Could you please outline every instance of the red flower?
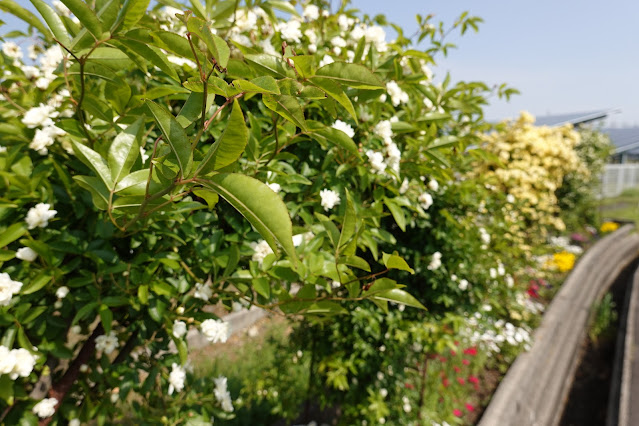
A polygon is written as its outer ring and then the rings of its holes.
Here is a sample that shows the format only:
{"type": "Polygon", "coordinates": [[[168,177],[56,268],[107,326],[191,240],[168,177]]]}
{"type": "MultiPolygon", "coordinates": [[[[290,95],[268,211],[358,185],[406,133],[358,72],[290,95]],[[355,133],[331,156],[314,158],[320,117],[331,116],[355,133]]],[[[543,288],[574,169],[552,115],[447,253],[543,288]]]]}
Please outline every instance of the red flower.
{"type": "Polygon", "coordinates": [[[464,359],[463,358],[462,363],[467,366],[468,365],[471,363],[466,359],[464,359]]]}
{"type": "Polygon", "coordinates": [[[449,380],[446,378],[445,377],[442,381],[442,383],[444,387],[448,387],[450,384],[449,380]]]}
{"type": "Polygon", "coordinates": [[[459,346],[459,342],[458,341],[454,341],[455,346],[459,346]]]}
{"type": "Polygon", "coordinates": [[[412,389],[410,390],[414,389],[414,385],[413,385],[409,383],[405,383],[405,385],[404,385],[406,389],[412,389]]]}
{"type": "Polygon", "coordinates": [[[454,409],[453,412],[454,415],[458,417],[462,417],[463,414],[462,414],[461,410],[457,409],[454,409]]]}
{"type": "Polygon", "coordinates": [[[476,347],[472,347],[464,350],[464,354],[474,356],[477,354],[477,350],[476,347]]]}
{"type": "Polygon", "coordinates": [[[456,356],[456,351],[452,350],[450,351],[451,355],[452,356],[456,356]]]}
{"type": "Polygon", "coordinates": [[[474,406],[468,403],[465,404],[466,409],[470,412],[474,411],[474,406]]]}
{"type": "Polygon", "coordinates": [[[444,363],[447,360],[446,357],[442,356],[439,357],[440,362],[444,363]]]}
{"type": "Polygon", "coordinates": [[[465,380],[463,378],[459,377],[458,376],[457,380],[460,385],[464,385],[465,384],[465,380]]]}
{"type": "Polygon", "coordinates": [[[455,366],[453,367],[455,372],[458,373],[459,373],[461,369],[457,366],[455,366]]]}
{"type": "Polygon", "coordinates": [[[475,376],[472,376],[472,375],[468,377],[468,382],[472,383],[476,385],[480,384],[479,383],[479,379],[475,376]]]}

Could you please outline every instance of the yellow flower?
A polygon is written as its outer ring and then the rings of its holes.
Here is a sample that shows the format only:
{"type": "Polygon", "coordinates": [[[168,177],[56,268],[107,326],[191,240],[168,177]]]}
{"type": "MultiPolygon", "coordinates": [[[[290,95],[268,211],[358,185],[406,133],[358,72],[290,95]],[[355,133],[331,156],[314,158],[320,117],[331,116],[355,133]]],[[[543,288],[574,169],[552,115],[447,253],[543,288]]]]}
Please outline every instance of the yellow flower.
{"type": "Polygon", "coordinates": [[[601,225],[600,230],[603,233],[612,232],[618,229],[619,228],[619,224],[615,222],[611,222],[607,221],[609,222],[605,222],[601,225]]]}
{"type": "Polygon", "coordinates": [[[566,272],[572,270],[575,262],[576,256],[572,253],[564,251],[563,252],[557,253],[553,255],[553,260],[552,262],[560,272],[566,272]]]}

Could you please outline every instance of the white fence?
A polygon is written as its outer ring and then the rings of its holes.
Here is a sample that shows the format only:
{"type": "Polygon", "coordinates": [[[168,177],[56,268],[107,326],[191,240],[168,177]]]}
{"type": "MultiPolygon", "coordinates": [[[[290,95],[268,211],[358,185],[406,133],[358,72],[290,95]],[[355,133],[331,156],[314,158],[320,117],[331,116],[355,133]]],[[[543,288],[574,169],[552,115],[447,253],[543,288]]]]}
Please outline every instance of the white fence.
{"type": "Polygon", "coordinates": [[[603,198],[618,196],[620,194],[626,189],[639,186],[639,164],[606,164],[601,181],[601,187],[600,196],[603,198]]]}

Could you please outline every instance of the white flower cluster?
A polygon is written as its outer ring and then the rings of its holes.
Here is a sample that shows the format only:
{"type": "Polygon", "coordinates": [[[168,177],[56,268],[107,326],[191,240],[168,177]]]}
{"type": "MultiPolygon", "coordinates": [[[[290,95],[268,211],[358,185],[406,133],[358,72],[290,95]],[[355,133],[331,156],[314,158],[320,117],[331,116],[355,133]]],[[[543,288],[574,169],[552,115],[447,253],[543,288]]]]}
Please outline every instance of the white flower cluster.
{"type": "Polygon", "coordinates": [[[172,395],[174,391],[179,392],[183,390],[185,384],[186,376],[186,372],[184,368],[173,362],[172,366],[172,370],[169,376],[169,382],[168,395],[172,395]]]}
{"type": "Polygon", "coordinates": [[[496,321],[490,318],[483,318],[481,314],[478,312],[468,319],[468,328],[463,329],[461,333],[468,337],[473,345],[480,344],[484,346],[492,352],[497,353],[501,351],[500,347],[505,343],[515,346],[523,345],[525,350],[529,350],[532,340],[530,332],[527,328],[514,326],[513,324],[500,319],[496,321]],[[483,332],[479,331],[483,329],[483,332]]]}
{"type": "Polygon", "coordinates": [[[221,320],[207,319],[201,323],[201,330],[205,337],[209,342],[216,343],[220,342],[222,343],[226,342],[230,334],[229,325],[227,322],[221,320]]]}
{"type": "Polygon", "coordinates": [[[46,155],[48,152],[48,147],[52,145],[57,137],[66,135],[65,131],[55,126],[52,119],[58,117],[59,113],[53,105],[47,104],[40,104],[39,106],[29,109],[21,120],[27,127],[32,129],[38,127],[32,140],[29,146],[41,155],[46,155]]]}
{"type": "Polygon", "coordinates": [[[407,93],[403,91],[395,81],[391,81],[387,83],[386,88],[389,95],[390,95],[392,104],[396,107],[400,105],[409,101],[409,97],[407,93]]]}
{"type": "Polygon", "coordinates": [[[355,133],[353,127],[348,124],[340,120],[336,120],[331,127],[335,129],[339,130],[345,133],[349,138],[353,137],[355,133]]]}
{"type": "Polygon", "coordinates": [[[208,284],[196,283],[195,288],[194,297],[202,300],[207,301],[211,298],[213,293],[211,288],[208,284]]]}
{"type": "Polygon", "coordinates": [[[57,214],[57,210],[50,210],[50,204],[40,203],[33,207],[29,210],[25,219],[30,230],[37,227],[44,228],[48,226],[49,220],[53,218],[57,214]]]}
{"type": "Polygon", "coordinates": [[[214,394],[216,398],[221,405],[223,410],[227,412],[232,412],[234,409],[232,402],[230,393],[227,388],[227,378],[222,376],[214,379],[215,385],[214,394]]]}
{"type": "Polygon", "coordinates": [[[16,380],[19,377],[28,377],[32,372],[36,362],[36,357],[27,350],[23,348],[9,350],[7,347],[0,345],[0,375],[8,375],[12,380],[16,380]]]}
{"type": "Polygon", "coordinates": [[[491,242],[491,237],[489,233],[487,232],[485,228],[481,227],[478,229],[480,234],[480,238],[483,244],[481,248],[486,249],[488,244],[491,242]]]}
{"type": "Polygon", "coordinates": [[[13,295],[18,293],[23,286],[22,282],[12,280],[8,273],[0,273],[0,306],[7,306],[11,301],[13,295]]]}
{"type": "Polygon", "coordinates": [[[583,251],[582,247],[575,245],[571,245],[568,237],[562,236],[557,237],[550,237],[549,240],[550,244],[556,247],[568,252],[576,255],[580,255],[583,251]]]}
{"type": "Polygon", "coordinates": [[[183,337],[187,332],[187,326],[185,322],[183,321],[178,320],[174,320],[172,332],[173,336],[179,339],[183,337]]]}
{"type": "Polygon", "coordinates": [[[423,210],[428,210],[433,203],[433,200],[432,195],[427,192],[425,192],[420,195],[419,194],[418,201],[423,210]]]}
{"type": "Polygon", "coordinates": [[[55,412],[55,408],[59,401],[55,398],[45,398],[40,401],[32,408],[32,412],[41,418],[46,418],[52,416],[55,412]]]}
{"type": "Polygon", "coordinates": [[[302,37],[301,26],[301,22],[295,18],[290,20],[286,21],[276,24],[275,29],[276,31],[280,32],[282,39],[287,41],[299,43],[302,37]]]}
{"type": "Polygon", "coordinates": [[[104,354],[109,355],[117,348],[119,347],[119,342],[115,333],[112,329],[108,335],[102,335],[98,336],[95,340],[95,347],[97,351],[102,351],[104,354]]]}
{"type": "Polygon", "coordinates": [[[430,264],[428,265],[427,269],[432,270],[430,271],[435,270],[439,268],[442,264],[441,259],[442,258],[442,254],[441,253],[437,251],[432,255],[430,264]]]}
{"type": "Polygon", "coordinates": [[[374,133],[381,138],[384,144],[384,149],[382,153],[369,150],[365,153],[370,161],[373,172],[380,174],[384,173],[388,168],[398,175],[400,168],[401,152],[392,139],[393,134],[392,129],[392,123],[397,120],[395,117],[390,120],[383,120],[376,124],[373,130],[374,133]]]}
{"type": "Polygon", "coordinates": [[[254,251],[252,258],[253,261],[257,261],[261,265],[263,261],[268,255],[273,253],[273,251],[269,244],[264,240],[259,240],[257,243],[255,242],[250,243],[250,245],[254,251]]]}
{"type": "Polygon", "coordinates": [[[327,212],[340,203],[341,199],[339,194],[335,191],[328,189],[324,189],[320,191],[321,205],[327,212]]]}
{"type": "Polygon", "coordinates": [[[297,234],[292,237],[293,243],[295,247],[299,246],[303,243],[307,243],[313,239],[315,235],[311,232],[310,231],[302,234],[297,234]]]}
{"type": "Polygon", "coordinates": [[[37,252],[36,252],[32,249],[28,247],[21,247],[16,251],[16,255],[15,255],[18,259],[30,262],[34,261],[37,257],[37,252]]]}

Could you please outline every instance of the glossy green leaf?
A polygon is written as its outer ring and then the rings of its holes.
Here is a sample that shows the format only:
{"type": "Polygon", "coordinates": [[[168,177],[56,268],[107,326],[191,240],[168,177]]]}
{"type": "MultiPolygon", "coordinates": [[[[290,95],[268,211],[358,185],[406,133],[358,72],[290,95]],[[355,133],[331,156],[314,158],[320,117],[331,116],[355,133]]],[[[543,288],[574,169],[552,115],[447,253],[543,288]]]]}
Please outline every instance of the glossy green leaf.
{"type": "Polygon", "coordinates": [[[249,221],[268,243],[274,251],[278,251],[278,243],[295,263],[297,259],[295,249],[292,239],[292,225],[287,208],[279,195],[274,192],[264,183],[248,176],[239,174],[219,174],[201,180],[204,186],[215,191],[227,201],[249,221]]]}
{"type": "Polygon", "coordinates": [[[395,289],[401,286],[396,283],[398,282],[388,278],[380,278],[375,280],[368,290],[362,293],[362,296],[366,297],[382,292],[395,289]]]}
{"type": "Polygon", "coordinates": [[[406,230],[406,218],[403,210],[401,206],[396,203],[393,199],[389,198],[384,198],[384,202],[388,208],[400,229],[405,232],[406,230]]]}
{"type": "Polygon", "coordinates": [[[371,273],[371,269],[369,264],[367,261],[360,257],[354,255],[352,256],[347,256],[340,259],[340,262],[346,265],[358,268],[371,273]]]}
{"type": "Polygon", "coordinates": [[[90,9],[84,1],[80,0],[60,0],[63,4],[67,6],[78,19],[84,28],[85,28],[94,36],[96,40],[102,40],[103,30],[101,23],[94,11],[90,9]]]}
{"type": "Polygon", "coordinates": [[[139,299],[142,304],[148,304],[149,293],[149,289],[148,285],[140,285],[142,286],[138,287],[138,293],[137,291],[138,297],[139,299]]]}
{"type": "Polygon", "coordinates": [[[438,149],[445,148],[457,145],[460,141],[458,137],[451,135],[446,135],[448,136],[443,136],[434,140],[432,144],[427,147],[428,150],[434,149],[438,149]]]}
{"type": "Polygon", "coordinates": [[[205,175],[213,171],[218,170],[231,164],[236,161],[240,157],[244,150],[248,141],[249,134],[239,102],[235,100],[225,128],[224,132],[209,150],[196,172],[197,175],[205,175]]]}
{"type": "Polygon", "coordinates": [[[239,262],[241,256],[240,251],[238,244],[234,244],[230,246],[229,251],[228,261],[224,270],[223,276],[228,276],[232,275],[236,268],[239,262]]]}
{"type": "Polygon", "coordinates": [[[144,129],[144,117],[140,117],[133,123],[115,137],[109,149],[108,156],[108,164],[113,182],[117,184],[128,174],[135,161],[140,154],[140,149],[139,140],[144,129]]]}
{"type": "Polygon", "coordinates": [[[288,120],[304,131],[308,131],[303,111],[298,101],[295,97],[284,95],[263,95],[263,101],[266,107],[288,120]]]}
{"type": "Polygon", "coordinates": [[[349,97],[345,93],[341,85],[335,81],[325,78],[320,78],[312,77],[310,80],[312,84],[323,90],[328,96],[332,98],[345,108],[355,121],[357,121],[357,115],[349,97]]]}
{"type": "Polygon", "coordinates": [[[316,72],[316,78],[323,77],[334,81],[346,86],[362,89],[379,89],[385,87],[384,83],[374,74],[367,68],[361,65],[341,62],[334,62],[319,68],[316,72]]]}
{"type": "Polygon", "coordinates": [[[79,185],[81,187],[89,191],[92,197],[93,202],[98,209],[105,210],[108,208],[108,202],[110,194],[109,190],[100,178],[93,176],[87,176],[77,175],[72,177],[79,185]]]}
{"type": "Polygon", "coordinates": [[[398,303],[417,308],[426,310],[426,307],[406,291],[399,289],[392,289],[377,293],[372,297],[373,299],[386,301],[398,303]]]}
{"type": "Polygon", "coordinates": [[[192,33],[198,36],[206,44],[207,48],[219,66],[226,69],[230,55],[230,50],[227,43],[220,37],[212,33],[206,22],[202,19],[195,17],[190,17],[187,22],[187,29],[192,33]]]}
{"type": "MultiPolygon", "coordinates": [[[[203,93],[194,93],[192,92],[187,99],[176,119],[184,128],[186,128],[201,117],[202,109],[203,93]]],[[[209,92],[207,99],[206,110],[208,111],[213,103],[215,96],[209,92]]]]}
{"type": "Polygon", "coordinates": [[[360,158],[360,153],[357,146],[347,134],[340,130],[327,126],[321,122],[308,120],[307,123],[309,129],[307,133],[310,137],[321,143],[334,145],[342,148],[346,150],[350,153],[360,158]]]}
{"type": "Polygon", "coordinates": [[[145,14],[151,0],[125,0],[116,19],[116,22],[113,26],[112,30],[115,31],[115,30],[119,31],[126,30],[134,26],[145,14]]]}
{"type": "Polygon", "coordinates": [[[412,274],[416,273],[415,272],[402,257],[395,253],[393,254],[383,253],[382,259],[385,266],[389,269],[396,269],[410,272],[412,274]]]}
{"type": "MultiPolygon", "coordinates": [[[[157,31],[150,34],[156,42],[161,47],[189,60],[196,61],[187,39],[174,33],[167,31],[157,31]]],[[[204,55],[196,50],[200,61],[204,61],[204,55]]]]}
{"type": "Polygon", "coordinates": [[[101,305],[99,311],[100,320],[101,320],[104,330],[105,334],[110,334],[113,318],[113,314],[111,310],[105,305],[101,305]]]}
{"type": "Polygon", "coordinates": [[[275,79],[270,76],[261,76],[263,77],[258,77],[249,81],[247,80],[234,80],[232,84],[238,89],[243,92],[252,92],[261,93],[276,94],[280,94],[280,90],[275,79]]]}
{"type": "Polygon", "coordinates": [[[165,54],[160,49],[135,40],[126,39],[122,39],[118,41],[146,60],[163,71],[179,83],[180,79],[172,64],[168,60],[165,54]]]}
{"type": "Polygon", "coordinates": [[[217,193],[214,193],[210,191],[200,189],[196,189],[192,191],[195,195],[205,200],[209,209],[213,209],[217,204],[219,200],[219,197],[217,193]]]}
{"type": "Polygon", "coordinates": [[[121,178],[118,182],[115,188],[114,192],[119,193],[122,195],[144,195],[146,190],[146,186],[148,179],[149,173],[149,169],[142,169],[134,172],[121,178]]]}
{"type": "Polygon", "coordinates": [[[30,0],[31,2],[43,18],[56,39],[65,46],[70,44],[70,39],[64,24],[58,15],[51,6],[50,6],[42,0],[30,0]]]}
{"type": "Polygon", "coordinates": [[[10,226],[0,233],[0,248],[4,247],[11,243],[19,238],[27,232],[27,226],[23,223],[15,223],[10,226]]]}
{"type": "Polygon", "coordinates": [[[43,272],[35,278],[28,281],[24,283],[24,287],[21,289],[20,294],[26,295],[31,294],[41,289],[48,284],[52,280],[52,276],[47,274],[43,272]]]}
{"type": "Polygon", "coordinates": [[[0,9],[13,15],[29,24],[31,26],[37,29],[47,40],[51,40],[52,36],[51,32],[33,13],[22,7],[19,4],[12,0],[0,0],[0,9]]]}
{"type": "Polygon", "coordinates": [[[163,107],[151,101],[146,100],[146,104],[153,115],[164,137],[165,141],[169,144],[177,159],[180,170],[183,177],[189,174],[192,163],[192,159],[191,146],[189,140],[185,131],[172,114],[171,114],[163,107]]]}
{"type": "Polygon", "coordinates": [[[346,190],[346,208],[344,217],[342,225],[342,228],[337,246],[338,252],[345,245],[346,245],[353,236],[355,234],[357,221],[356,213],[348,190],[346,190]]]}
{"type": "Polygon", "coordinates": [[[73,140],[73,148],[76,155],[81,161],[95,172],[109,190],[113,189],[114,185],[109,168],[106,161],[95,151],[88,147],[73,140]]]}
{"type": "Polygon", "coordinates": [[[295,72],[289,67],[287,63],[278,57],[266,54],[249,54],[244,57],[252,67],[256,70],[258,75],[262,75],[266,74],[276,78],[295,78],[295,72]]]}
{"type": "Polygon", "coordinates": [[[313,55],[299,55],[289,58],[293,61],[296,70],[300,76],[305,79],[313,76],[315,72],[314,68],[314,64],[315,58],[313,55]]]}
{"type": "Polygon", "coordinates": [[[270,298],[270,284],[269,280],[265,277],[261,277],[257,278],[254,278],[251,282],[254,289],[257,293],[265,298],[270,298]]]}

